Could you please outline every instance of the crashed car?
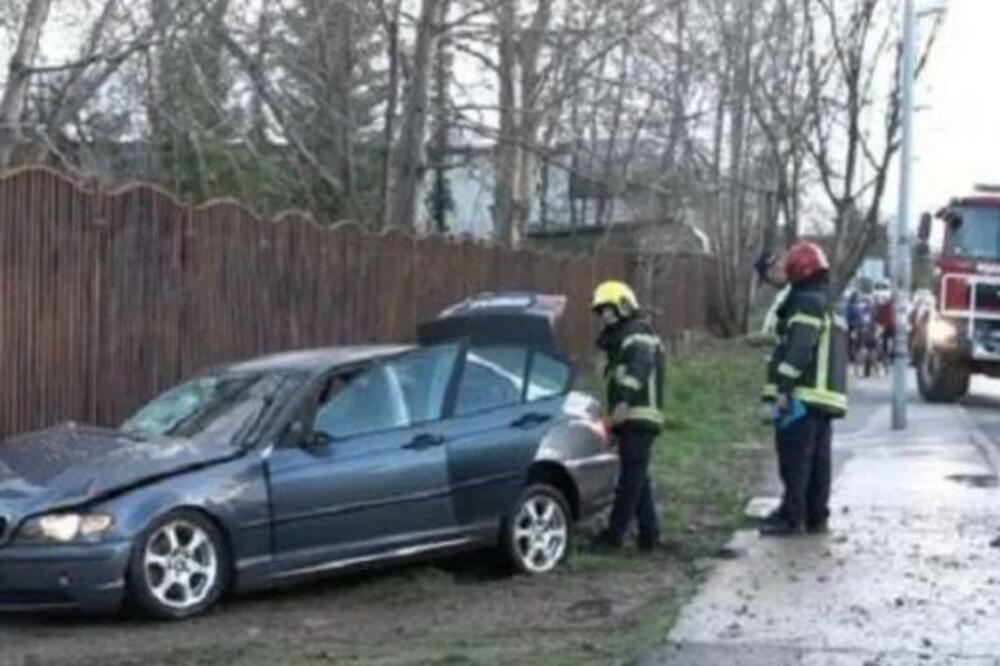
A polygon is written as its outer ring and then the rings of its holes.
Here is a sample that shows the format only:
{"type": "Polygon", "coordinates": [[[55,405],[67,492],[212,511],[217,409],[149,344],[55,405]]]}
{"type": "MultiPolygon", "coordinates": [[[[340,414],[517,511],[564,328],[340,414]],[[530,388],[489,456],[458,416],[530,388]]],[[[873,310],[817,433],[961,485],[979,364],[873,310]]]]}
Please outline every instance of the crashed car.
{"type": "Polygon", "coordinates": [[[417,345],[348,347],[277,354],[208,370],[153,399],[117,429],[64,425],[11,438],[0,444],[0,610],[62,609],[113,610],[128,600],[153,617],[178,620],[205,612],[229,591],[261,589],[374,565],[491,547],[499,548],[515,569],[532,575],[552,571],[569,553],[573,523],[602,509],[612,501],[618,466],[596,400],[571,390],[575,372],[557,348],[553,327],[560,300],[528,294],[500,294],[470,299],[420,327],[417,345]]]}

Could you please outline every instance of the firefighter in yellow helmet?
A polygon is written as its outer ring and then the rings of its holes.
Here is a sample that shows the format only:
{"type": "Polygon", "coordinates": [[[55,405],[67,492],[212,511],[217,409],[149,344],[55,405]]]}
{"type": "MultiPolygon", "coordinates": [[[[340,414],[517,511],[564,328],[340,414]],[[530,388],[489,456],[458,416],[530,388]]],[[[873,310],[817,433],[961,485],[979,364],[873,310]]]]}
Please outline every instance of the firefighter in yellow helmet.
{"type": "Polygon", "coordinates": [[[608,281],[599,285],[595,291],[592,306],[593,311],[604,323],[597,345],[607,358],[604,374],[607,402],[611,415],[611,423],[619,451],[621,468],[615,501],[607,528],[595,537],[593,544],[599,550],[615,550],[622,546],[626,532],[633,517],[638,521],[638,546],[641,551],[653,551],[659,544],[660,533],[649,470],[652,449],[663,425],[662,399],[664,384],[664,352],[663,345],[651,326],[641,314],[638,301],[632,289],[622,282],[608,281]]]}

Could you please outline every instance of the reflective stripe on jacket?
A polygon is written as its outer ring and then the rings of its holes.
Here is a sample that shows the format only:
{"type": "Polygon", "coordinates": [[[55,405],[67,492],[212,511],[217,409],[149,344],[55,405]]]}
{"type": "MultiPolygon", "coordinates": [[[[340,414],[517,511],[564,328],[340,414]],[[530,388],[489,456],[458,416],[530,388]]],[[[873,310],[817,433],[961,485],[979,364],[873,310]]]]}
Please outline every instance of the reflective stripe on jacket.
{"type": "Polygon", "coordinates": [[[780,392],[797,398],[808,406],[836,417],[845,416],[848,408],[847,387],[848,330],[844,318],[832,314],[828,311],[825,281],[794,288],[789,294],[779,311],[778,333],[779,341],[768,368],[768,377],[763,396],[765,400],[774,400],[780,392]]]}
{"type": "Polygon", "coordinates": [[[624,421],[612,425],[634,424],[657,430],[661,429],[664,420],[663,401],[665,377],[665,355],[662,343],[645,320],[634,318],[621,324],[613,333],[613,342],[607,347],[608,363],[605,374],[608,407],[613,412],[616,406],[624,403],[627,408],[624,421]]]}

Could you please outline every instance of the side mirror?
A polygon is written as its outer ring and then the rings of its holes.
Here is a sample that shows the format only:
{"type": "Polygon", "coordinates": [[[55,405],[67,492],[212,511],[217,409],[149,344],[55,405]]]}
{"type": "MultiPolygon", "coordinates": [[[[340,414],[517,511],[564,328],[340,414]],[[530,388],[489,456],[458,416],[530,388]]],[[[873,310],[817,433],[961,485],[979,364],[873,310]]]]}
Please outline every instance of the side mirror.
{"type": "Polygon", "coordinates": [[[291,448],[303,446],[308,438],[308,432],[305,423],[299,419],[288,424],[284,429],[279,439],[280,445],[284,447],[291,448]]]}
{"type": "Polygon", "coordinates": [[[929,213],[925,213],[921,216],[918,231],[918,239],[925,243],[929,241],[932,230],[932,217],[929,213]]]}

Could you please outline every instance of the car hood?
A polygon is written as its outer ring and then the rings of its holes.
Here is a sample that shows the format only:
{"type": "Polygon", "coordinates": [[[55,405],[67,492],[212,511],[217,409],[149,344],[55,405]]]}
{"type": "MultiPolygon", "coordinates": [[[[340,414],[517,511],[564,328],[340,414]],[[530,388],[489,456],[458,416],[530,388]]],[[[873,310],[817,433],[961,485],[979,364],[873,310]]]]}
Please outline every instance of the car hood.
{"type": "Polygon", "coordinates": [[[199,467],[232,458],[237,452],[218,444],[176,439],[141,440],[122,431],[83,426],[68,423],[54,427],[9,438],[0,443],[0,514],[6,514],[11,518],[83,504],[115,492],[192,468],[199,467]]]}

